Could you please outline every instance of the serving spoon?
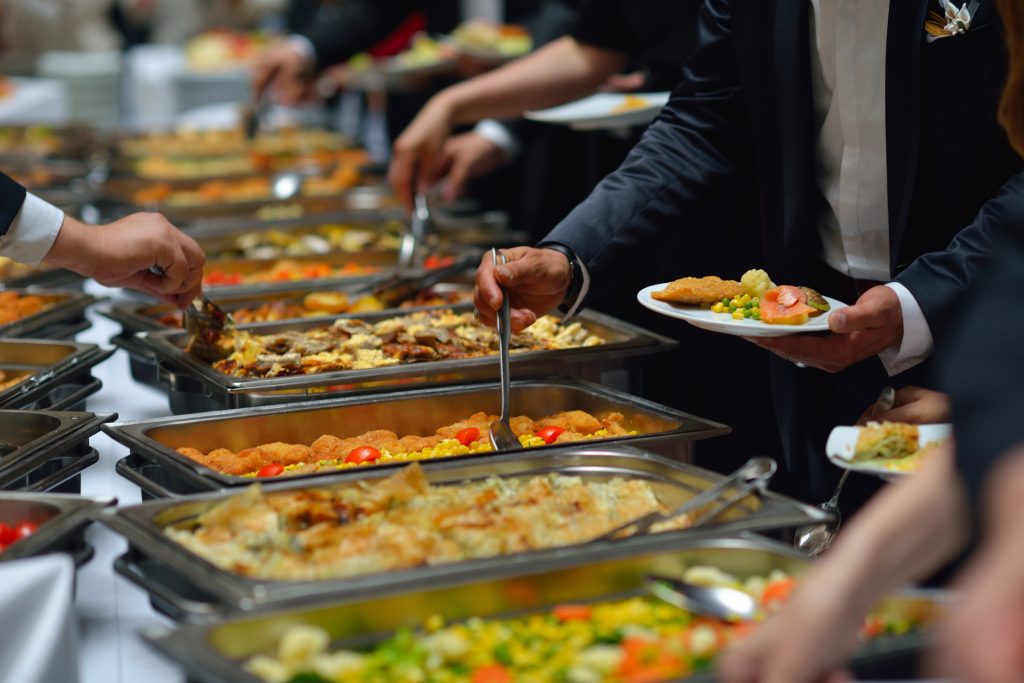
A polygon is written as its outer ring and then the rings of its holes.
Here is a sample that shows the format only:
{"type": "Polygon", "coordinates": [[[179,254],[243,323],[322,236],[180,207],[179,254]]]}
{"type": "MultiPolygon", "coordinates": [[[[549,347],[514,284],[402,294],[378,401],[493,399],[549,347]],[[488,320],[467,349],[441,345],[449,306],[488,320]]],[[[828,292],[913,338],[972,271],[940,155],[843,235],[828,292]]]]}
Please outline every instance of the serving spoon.
{"type": "Polygon", "coordinates": [[[675,578],[652,574],[646,577],[645,588],[648,593],[673,606],[704,616],[728,622],[754,622],[759,610],[757,603],[751,595],[737,589],[719,586],[713,587],[702,586],[675,578]]]}
{"type": "MultiPolygon", "coordinates": [[[[503,299],[500,312],[497,318],[497,331],[499,339],[500,357],[501,405],[500,420],[490,423],[489,434],[491,444],[495,451],[505,451],[517,449],[521,446],[510,425],[511,402],[510,391],[510,373],[509,364],[511,329],[509,293],[506,288],[502,288],[503,299]]],[[[496,248],[492,248],[492,263],[496,268],[499,264],[499,254],[496,248]]],[[[505,255],[501,254],[501,265],[507,262],[505,255]]]]}
{"type": "MultiPolygon", "coordinates": [[[[840,528],[842,519],[838,503],[840,495],[851,471],[845,469],[832,496],[829,500],[817,507],[831,516],[831,520],[823,523],[798,528],[796,531],[795,548],[812,556],[817,556],[829,548],[833,542],[840,528]]],[[[883,389],[874,405],[874,409],[879,412],[889,411],[895,404],[896,391],[892,386],[888,386],[883,389]]]]}

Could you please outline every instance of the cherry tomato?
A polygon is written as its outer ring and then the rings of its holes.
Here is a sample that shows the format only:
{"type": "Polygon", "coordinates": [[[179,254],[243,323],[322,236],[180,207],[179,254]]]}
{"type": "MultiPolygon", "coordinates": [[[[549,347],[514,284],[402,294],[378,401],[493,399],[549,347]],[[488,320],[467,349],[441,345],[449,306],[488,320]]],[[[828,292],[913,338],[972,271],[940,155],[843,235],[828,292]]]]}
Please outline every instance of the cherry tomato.
{"type": "Polygon", "coordinates": [[[480,435],[479,429],[472,427],[468,427],[458,432],[454,437],[464,446],[468,446],[479,439],[480,435]]]}
{"type": "Polygon", "coordinates": [[[547,444],[551,444],[555,442],[560,435],[565,432],[565,429],[555,426],[549,426],[537,430],[535,434],[547,444]]]}
{"type": "Polygon", "coordinates": [[[471,679],[471,683],[512,683],[513,678],[510,672],[504,667],[499,664],[489,664],[476,669],[472,674],[471,679]]]}
{"type": "Polygon", "coordinates": [[[382,453],[376,448],[369,446],[363,446],[352,450],[345,459],[347,463],[363,464],[373,462],[382,457],[382,453]]]}
{"type": "Polygon", "coordinates": [[[285,470],[284,466],[279,463],[273,462],[262,467],[257,473],[257,477],[275,477],[283,473],[285,470]]]}
{"type": "Polygon", "coordinates": [[[10,526],[4,523],[0,522],[0,544],[7,545],[14,542],[17,538],[14,529],[10,526]]]}
{"type": "Polygon", "coordinates": [[[26,521],[19,524],[14,528],[14,533],[17,539],[22,539],[27,537],[34,533],[38,529],[38,525],[35,523],[26,521]]]}

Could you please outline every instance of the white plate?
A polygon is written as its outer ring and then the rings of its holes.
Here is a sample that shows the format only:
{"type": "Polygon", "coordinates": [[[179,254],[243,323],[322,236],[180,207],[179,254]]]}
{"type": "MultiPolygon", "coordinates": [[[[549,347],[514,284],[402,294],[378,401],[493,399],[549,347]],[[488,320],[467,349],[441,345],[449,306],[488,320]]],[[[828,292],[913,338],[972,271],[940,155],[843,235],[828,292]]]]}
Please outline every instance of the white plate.
{"type": "Polygon", "coordinates": [[[434,62],[413,66],[405,66],[396,57],[379,62],[363,70],[352,72],[348,78],[346,86],[354,89],[367,90],[402,90],[417,78],[422,78],[444,74],[450,72],[455,64],[455,58],[441,58],[434,62]]]}
{"type": "Polygon", "coordinates": [[[823,297],[830,305],[830,310],[822,315],[812,318],[802,325],[771,325],[758,320],[746,319],[736,320],[726,313],[715,313],[708,309],[693,305],[674,304],[657,300],[652,297],[652,292],[664,290],[669,283],[647,286],[638,293],[637,298],[640,304],[657,313],[682,320],[702,329],[735,336],[754,337],[777,337],[816,332],[829,332],[828,319],[832,311],[847,305],[829,297],[823,297]]]}
{"type": "Polygon", "coordinates": [[[636,93],[630,96],[646,99],[647,106],[616,112],[616,108],[625,102],[627,95],[610,93],[599,93],[564,105],[542,110],[525,112],[524,118],[540,122],[567,125],[577,130],[590,130],[638,126],[650,123],[669,100],[670,92],[636,93]]]}
{"type": "MultiPolygon", "coordinates": [[[[895,479],[907,476],[913,472],[902,471],[890,469],[882,465],[868,462],[852,462],[861,427],[853,426],[838,426],[833,429],[826,443],[826,455],[833,464],[840,468],[862,473],[875,475],[885,479],[895,479]]],[[[929,424],[919,426],[919,447],[923,447],[931,442],[943,440],[950,438],[954,432],[951,424],[929,424]]]]}

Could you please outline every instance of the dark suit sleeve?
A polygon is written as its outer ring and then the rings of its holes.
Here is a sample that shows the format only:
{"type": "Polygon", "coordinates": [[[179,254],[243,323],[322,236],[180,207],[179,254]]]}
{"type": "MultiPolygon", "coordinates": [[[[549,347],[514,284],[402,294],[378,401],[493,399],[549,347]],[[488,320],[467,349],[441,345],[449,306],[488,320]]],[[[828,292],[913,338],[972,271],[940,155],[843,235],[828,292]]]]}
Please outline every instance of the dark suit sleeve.
{"type": "Polygon", "coordinates": [[[1024,288],[1024,240],[1016,223],[1016,234],[995,234],[998,256],[979,275],[980,284],[958,302],[960,315],[947,343],[936,355],[940,371],[939,386],[951,396],[957,444],[957,464],[974,502],[979,503],[989,474],[1009,450],[1024,443],[1024,392],[1021,388],[1021,379],[1024,374],[1024,345],[1020,342],[1024,327],[1024,310],[1019,301],[1024,288]]]}
{"type": "Polygon", "coordinates": [[[574,3],[563,0],[544,0],[533,14],[522,18],[520,22],[528,31],[535,46],[540,46],[568,34],[575,28],[578,16],[574,3]]]}
{"type": "Polygon", "coordinates": [[[749,129],[737,72],[735,53],[730,27],[730,3],[725,0],[708,0],[701,14],[699,29],[699,48],[685,68],[685,79],[672,94],[671,100],[618,170],[601,182],[592,194],[544,239],[571,247],[595,276],[593,283],[606,288],[629,263],[644,263],[663,241],[664,231],[687,226],[689,218],[706,210],[742,165],[749,146],[749,129]]]}
{"type": "Polygon", "coordinates": [[[985,204],[971,225],[961,230],[945,251],[926,254],[916,259],[894,279],[907,287],[920,305],[935,339],[939,339],[950,324],[961,325],[960,320],[953,317],[962,307],[964,295],[971,286],[991,265],[1005,239],[1005,230],[1024,231],[1024,172],[1020,172],[1006,183],[997,196],[985,204]]]}
{"type": "Polygon", "coordinates": [[[369,49],[387,37],[400,26],[410,13],[420,8],[421,3],[413,0],[347,0],[343,3],[323,5],[312,28],[303,34],[312,44],[316,53],[316,69],[322,69],[346,61],[355,54],[369,49]]]}
{"type": "Polygon", "coordinates": [[[26,189],[4,174],[0,172],[0,237],[6,234],[21,209],[26,197],[26,189]]]}

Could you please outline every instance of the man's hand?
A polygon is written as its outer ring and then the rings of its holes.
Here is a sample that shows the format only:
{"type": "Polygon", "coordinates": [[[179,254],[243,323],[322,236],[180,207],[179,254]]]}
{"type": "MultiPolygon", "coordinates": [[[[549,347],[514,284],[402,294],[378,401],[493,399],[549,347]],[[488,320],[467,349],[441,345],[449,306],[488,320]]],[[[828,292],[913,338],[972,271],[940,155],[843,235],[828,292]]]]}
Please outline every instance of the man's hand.
{"type": "Polygon", "coordinates": [[[438,156],[451,133],[453,124],[451,111],[443,96],[435,97],[428,102],[400,136],[395,140],[389,174],[389,181],[403,204],[411,211],[413,202],[413,193],[418,190],[424,190],[439,177],[438,166],[438,156]]]}
{"type": "Polygon", "coordinates": [[[160,214],[138,213],[107,225],[89,226],[66,216],[57,238],[44,260],[47,264],[68,269],[108,286],[133,288],[183,307],[200,293],[205,256],[197,243],[172,225],[160,214]],[[149,270],[154,266],[163,273],[159,276],[149,270]]]}
{"type": "Polygon", "coordinates": [[[914,386],[908,386],[898,390],[895,395],[895,403],[891,409],[881,412],[873,405],[867,409],[858,421],[858,425],[870,421],[880,422],[885,421],[915,424],[931,424],[949,422],[951,418],[951,404],[948,396],[943,393],[914,386]]]}
{"type": "Polygon", "coordinates": [[[450,138],[444,143],[438,161],[438,174],[445,178],[442,198],[452,200],[462,195],[468,182],[472,179],[486,175],[498,168],[505,162],[505,154],[503,150],[485,137],[474,132],[470,132],[450,138]]]}
{"type": "Polygon", "coordinates": [[[930,656],[931,667],[938,677],[980,683],[1016,683],[1024,679],[1024,658],[1020,649],[1024,639],[1024,535],[1021,524],[1020,501],[1024,491],[1024,448],[1006,457],[998,469],[990,474],[986,495],[986,536],[982,546],[975,554],[975,558],[957,581],[955,589],[960,598],[938,630],[937,646],[930,656]]]}
{"type": "Polygon", "coordinates": [[[510,297],[512,330],[517,332],[529,327],[541,316],[556,308],[564,299],[572,278],[571,268],[564,254],[550,249],[538,249],[527,246],[501,250],[509,260],[506,264],[493,268],[491,253],[486,253],[477,272],[474,301],[481,320],[489,326],[495,326],[496,313],[502,305],[502,286],[509,291],[510,297]]]}
{"type": "Polygon", "coordinates": [[[897,294],[887,287],[879,286],[866,291],[854,305],[833,311],[828,319],[832,334],[825,337],[802,335],[774,338],[749,338],[752,342],[788,360],[835,373],[900,343],[903,337],[903,322],[902,311],[897,294]]]}
{"type": "Polygon", "coordinates": [[[304,54],[286,39],[281,39],[272,44],[262,56],[253,71],[251,82],[254,95],[257,99],[267,90],[277,102],[286,105],[293,105],[311,98],[313,83],[313,70],[304,54]]]}

